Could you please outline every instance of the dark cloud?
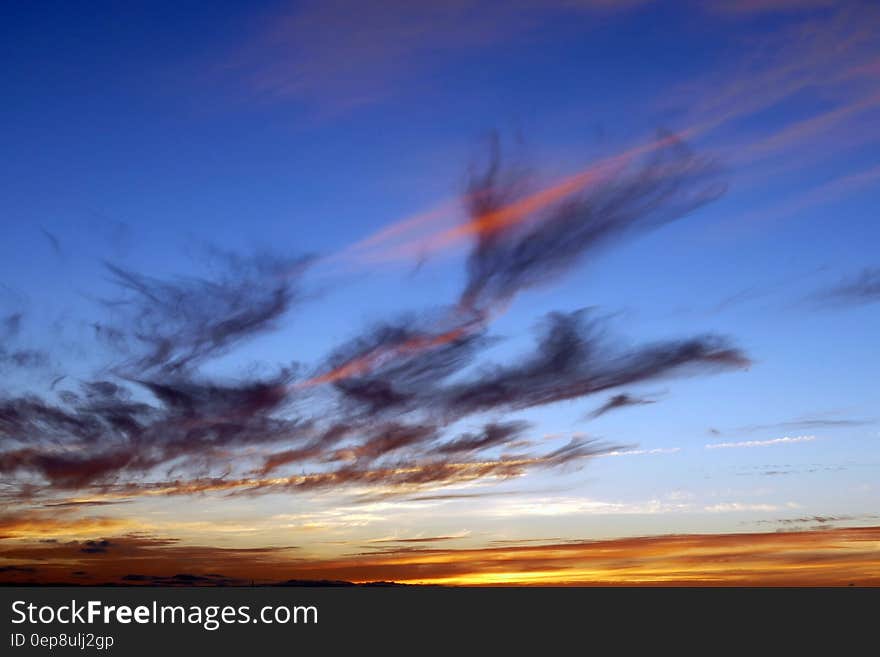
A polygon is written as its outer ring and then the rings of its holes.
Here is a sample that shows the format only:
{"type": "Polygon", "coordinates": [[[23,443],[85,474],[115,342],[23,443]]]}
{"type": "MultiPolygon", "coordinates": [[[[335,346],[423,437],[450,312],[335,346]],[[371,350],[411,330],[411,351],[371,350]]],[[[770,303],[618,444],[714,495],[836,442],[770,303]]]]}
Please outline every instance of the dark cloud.
{"type": "Polygon", "coordinates": [[[3,318],[2,323],[2,338],[5,340],[15,337],[20,333],[23,316],[24,315],[20,312],[10,314],[3,318]]]}
{"type": "Polygon", "coordinates": [[[358,444],[337,450],[328,455],[327,459],[333,461],[355,461],[361,463],[371,463],[389,454],[408,448],[417,447],[434,440],[437,436],[437,427],[429,425],[405,425],[393,423],[381,427],[373,432],[364,440],[358,444]]]}
{"type": "Polygon", "coordinates": [[[80,541],[62,541],[50,543],[27,541],[0,542],[0,560],[16,562],[14,566],[0,571],[0,582],[30,581],[36,574],[41,583],[80,583],[83,576],[88,575],[91,583],[196,586],[249,584],[256,575],[263,584],[280,580],[284,564],[296,563],[289,555],[295,548],[288,546],[273,546],[253,548],[226,548],[182,544],[175,538],[137,534],[126,534],[80,541]],[[228,569],[236,572],[230,575],[224,574],[228,569]],[[70,581],[71,576],[80,580],[70,581]]]}
{"type": "Polygon", "coordinates": [[[611,397],[602,405],[590,413],[588,417],[597,418],[612,410],[636,405],[653,404],[655,400],[643,398],[635,397],[626,393],[622,393],[611,397]]]}
{"type": "Polygon", "coordinates": [[[26,369],[32,369],[46,367],[50,361],[49,354],[43,350],[26,348],[14,348],[9,345],[20,335],[23,318],[23,313],[17,312],[5,316],[0,323],[0,369],[11,367],[26,369]]]}
{"type": "Polygon", "coordinates": [[[320,459],[329,449],[333,448],[343,439],[357,430],[356,426],[343,423],[335,423],[322,432],[315,438],[308,441],[301,446],[271,454],[264,459],[264,463],[258,473],[264,475],[278,468],[291,463],[301,463],[320,459]]]}
{"type": "Polygon", "coordinates": [[[439,445],[436,449],[437,454],[464,454],[480,451],[507,444],[522,435],[529,425],[524,422],[509,422],[505,423],[488,423],[480,433],[467,433],[454,440],[439,445]]]}
{"type": "Polygon", "coordinates": [[[423,543],[442,542],[454,540],[460,540],[463,536],[429,536],[428,537],[398,538],[376,539],[373,543],[423,543]]]}
{"type": "Polygon", "coordinates": [[[50,362],[49,354],[45,351],[33,349],[19,349],[8,351],[0,344],[0,369],[4,366],[8,366],[25,369],[32,369],[46,367],[50,362]]]}
{"type": "MultiPolygon", "coordinates": [[[[455,459],[448,456],[430,456],[432,443],[416,445],[411,449],[395,446],[384,453],[390,455],[383,459],[374,454],[360,460],[355,453],[353,460],[343,459],[343,465],[328,469],[319,469],[283,477],[259,478],[222,476],[160,481],[107,484],[97,489],[103,494],[130,497],[141,495],[191,495],[203,493],[219,493],[227,495],[249,495],[323,490],[355,485],[382,488],[387,495],[406,496],[425,488],[429,489],[488,478],[505,479],[522,476],[532,469],[578,466],[595,456],[631,447],[626,445],[606,444],[591,439],[577,438],[560,448],[544,453],[504,454],[495,458],[455,459]]],[[[419,429],[412,427],[396,435],[405,436],[413,443],[412,435],[422,436],[419,429]]],[[[336,461],[340,455],[335,450],[327,460],[336,461]]]]}
{"type": "Polygon", "coordinates": [[[539,334],[536,347],[532,354],[519,358],[516,365],[484,367],[477,378],[451,386],[447,393],[446,404],[454,412],[463,414],[496,409],[522,409],[577,398],[610,389],[674,374],[747,367],[750,363],[743,353],[715,335],[658,343],[628,350],[614,349],[602,340],[597,322],[589,320],[586,310],[570,313],[553,313],[547,316],[539,334]]]}
{"type": "Polygon", "coordinates": [[[264,254],[246,258],[222,253],[218,258],[222,269],[212,278],[183,278],[163,280],[140,275],[111,264],[107,265],[112,281],[118,285],[126,296],[108,303],[122,315],[122,326],[115,329],[134,338],[144,352],[131,366],[137,370],[157,370],[169,373],[177,373],[188,370],[210,358],[221,355],[240,342],[273,328],[298,297],[295,286],[310,260],[306,258],[284,259],[264,254]]]}
{"type": "Polygon", "coordinates": [[[13,565],[9,566],[0,566],[0,574],[33,574],[37,572],[37,568],[26,566],[20,566],[13,565]]]}
{"type": "Polygon", "coordinates": [[[46,229],[41,227],[40,230],[43,235],[51,247],[56,256],[61,257],[63,256],[63,252],[60,241],[56,235],[46,229]]]}
{"type": "Polygon", "coordinates": [[[503,497],[524,494],[518,491],[492,491],[494,492],[471,493],[445,493],[418,495],[406,498],[408,501],[451,501],[483,498],[490,497],[503,497]]]}
{"type": "Polygon", "coordinates": [[[839,522],[870,520],[877,519],[879,516],[872,514],[863,514],[861,515],[817,515],[793,518],[788,518],[754,521],[754,524],[802,525],[815,523],[819,525],[833,524],[839,522]]]}
{"type": "Polygon", "coordinates": [[[813,301],[821,305],[832,307],[854,306],[880,302],[880,268],[865,268],[858,275],[842,281],[836,285],[819,292],[812,297],[813,301]]]}
{"type": "Polygon", "coordinates": [[[492,153],[484,170],[473,178],[468,191],[469,209],[477,238],[468,260],[467,283],[461,297],[462,305],[469,308],[486,309],[510,299],[519,291],[552,281],[580,262],[585,255],[620,238],[650,229],[679,218],[717,198],[725,190],[717,181],[715,168],[705,159],[695,156],[683,142],[672,135],[661,135],[655,148],[637,166],[603,174],[603,178],[575,196],[569,196],[525,221],[502,221],[503,214],[528,190],[522,176],[510,173],[502,167],[497,149],[492,153]]]}
{"type": "Polygon", "coordinates": [[[65,500],[67,501],[55,502],[48,502],[41,505],[46,508],[63,508],[70,507],[75,508],[108,506],[128,503],[132,500],[65,500]]]}
{"type": "MultiPolygon", "coordinates": [[[[575,399],[661,377],[747,366],[748,358],[721,337],[697,336],[628,348],[604,337],[609,327],[585,311],[550,313],[531,351],[509,363],[490,364],[481,360],[498,339],[489,333],[490,319],[519,292],[559,278],[600,247],[679,218],[721,193],[712,164],[692,153],[676,136],[661,136],[644,157],[603,168],[588,185],[524,211],[513,221],[486,221],[508,211],[528,194],[529,176],[502,165],[497,150],[482,173],[475,175],[467,196],[470,214],[463,233],[473,237],[464,286],[454,304],[375,323],[334,349],[313,368],[280,366],[274,374],[220,378],[206,367],[249,339],[275,329],[303,295],[300,282],[310,259],[215,254],[213,275],[156,279],[112,264],[106,267],[120,294],[101,306],[107,314],[89,321],[94,339],[119,355],[92,379],[69,378],[77,383],[45,395],[0,396],[0,474],[16,486],[19,499],[61,510],[139,495],[248,494],[318,490],[349,486],[371,488],[376,494],[408,496],[460,482],[518,477],[534,469],[565,467],[622,447],[583,439],[538,451],[527,439],[528,424],[503,419],[503,413],[575,399]],[[60,491],[88,490],[86,501],[59,499],[60,491]],[[483,427],[464,432],[456,427],[466,421],[483,427]]],[[[597,414],[637,402],[623,392],[607,402],[597,414]]],[[[18,332],[19,315],[5,320],[6,333],[18,332]]]]}
{"type": "Polygon", "coordinates": [[[0,452],[0,473],[37,473],[54,486],[61,488],[75,488],[145,473],[163,464],[190,468],[225,459],[225,450],[270,443],[294,438],[308,426],[303,420],[280,415],[288,399],[290,373],[282,372],[274,378],[261,381],[239,381],[232,385],[185,380],[164,382],[142,381],[135,383],[153,395],[157,403],[134,401],[129,387],[108,381],[83,382],[78,392],[64,391],[59,405],[31,396],[0,401],[0,439],[4,444],[17,443],[24,446],[0,452]]]}
{"type": "Polygon", "coordinates": [[[430,403],[430,398],[443,382],[472,363],[475,357],[490,343],[480,316],[451,312],[448,316],[420,319],[410,316],[376,326],[335,350],[326,363],[323,377],[332,379],[334,387],[350,410],[374,415],[380,413],[399,413],[430,403]]]}

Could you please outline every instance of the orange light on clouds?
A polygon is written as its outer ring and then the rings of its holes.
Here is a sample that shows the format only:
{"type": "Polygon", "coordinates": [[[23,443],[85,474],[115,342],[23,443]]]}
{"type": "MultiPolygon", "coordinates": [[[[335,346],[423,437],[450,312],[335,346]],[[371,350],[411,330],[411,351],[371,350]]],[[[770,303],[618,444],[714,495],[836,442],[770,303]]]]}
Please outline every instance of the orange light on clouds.
{"type": "Polygon", "coordinates": [[[265,583],[292,580],[394,581],[399,583],[462,586],[558,586],[563,585],[644,586],[696,585],[715,586],[880,586],[880,527],[839,527],[821,530],[725,534],[664,535],[603,540],[456,549],[399,545],[371,555],[360,552],[336,558],[305,558],[303,554],[284,547],[225,548],[183,544],[173,539],[136,535],[110,537],[105,551],[98,555],[85,553],[77,542],[29,543],[0,541],[0,563],[14,560],[20,567],[2,574],[3,581],[68,581],[72,570],[86,569],[101,581],[111,581],[131,572],[168,577],[185,562],[188,573],[220,573],[231,581],[265,583]]]}
{"type": "Polygon", "coordinates": [[[413,238],[400,244],[394,244],[392,239],[418,226],[431,225],[436,219],[448,214],[453,206],[448,203],[435,210],[393,224],[347,249],[343,253],[361,252],[361,256],[375,262],[389,261],[427,254],[455,246],[475,236],[484,235],[523,221],[541,211],[605,179],[612,173],[628,165],[635,158],[669,145],[685,136],[692,136],[705,127],[693,127],[675,135],[663,136],[593,163],[581,170],[509,204],[455,226],[438,230],[426,236],[413,238]],[[378,247],[393,242],[384,248],[378,247]]]}
{"type": "Polygon", "coordinates": [[[377,348],[360,357],[354,359],[326,373],[296,384],[294,388],[306,388],[366,374],[382,364],[397,357],[409,355],[450,343],[463,337],[472,330],[469,326],[462,326],[438,335],[417,336],[394,346],[377,348]]]}

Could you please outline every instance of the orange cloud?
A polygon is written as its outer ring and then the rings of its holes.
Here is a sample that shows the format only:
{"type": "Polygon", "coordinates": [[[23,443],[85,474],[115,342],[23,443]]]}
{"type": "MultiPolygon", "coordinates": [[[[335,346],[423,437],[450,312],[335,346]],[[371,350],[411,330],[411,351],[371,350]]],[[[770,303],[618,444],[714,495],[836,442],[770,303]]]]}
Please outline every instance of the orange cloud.
{"type": "Polygon", "coordinates": [[[673,135],[662,136],[632,147],[588,165],[583,169],[499,208],[471,218],[466,222],[450,227],[436,227],[437,219],[451,214],[452,208],[466,201],[467,196],[457,200],[455,204],[447,201],[437,209],[395,222],[343,251],[361,259],[374,262],[390,261],[420,256],[467,243],[474,237],[492,233],[533,218],[540,212],[602,181],[631,163],[640,156],[648,154],[710,129],[711,122],[692,126],[673,135]],[[416,235],[400,243],[397,238],[424,226],[435,230],[424,235],[416,235]]]}
{"type": "Polygon", "coordinates": [[[403,583],[472,586],[495,585],[577,585],[844,586],[850,584],[880,587],[880,526],[785,532],[654,536],[595,541],[559,541],[547,544],[527,542],[470,549],[421,548],[405,545],[374,553],[358,553],[334,559],[306,559],[283,547],[236,549],[182,545],[173,540],[131,535],[102,541],[100,554],[83,550],[81,543],[17,545],[0,549],[0,563],[17,564],[0,570],[2,581],[77,581],[72,572],[87,574],[94,581],[128,581],[132,583],[166,582],[175,573],[189,573],[183,584],[212,584],[215,577],[226,583],[268,583],[291,580],[393,581],[403,583]]]}
{"type": "Polygon", "coordinates": [[[0,515],[0,540],[12,538],[54,537],[59,536],[72,537],[93,536],[100,533],[115,532],[133,526],[133,522],[124,518],[102,517],[75,517],[57,510],[49,511],[33,511],[17,512],[0,515]]]}
{"type": "Polygon", "coordinates": [[[461,338],[473,330],[472,325],[465,325],[438,335],[417,336],[392,347],[377,348],[362,356],[352,360],[323,374],[299,383],[295,384],[294,388],[305,388],[361,375],[369,372],[382,363],[400,356],[416,353],[452,342],[461,338]]]}
{"type": "Polygon", "coordinates": [[[339,574],[357,581],[379,578],[412,583],[462,585],[813,585],[880,584],[880,527],[778,533],[663,536],[461,550],[395,551],[354,564],[341,561],[332,564],[339,574]]]}

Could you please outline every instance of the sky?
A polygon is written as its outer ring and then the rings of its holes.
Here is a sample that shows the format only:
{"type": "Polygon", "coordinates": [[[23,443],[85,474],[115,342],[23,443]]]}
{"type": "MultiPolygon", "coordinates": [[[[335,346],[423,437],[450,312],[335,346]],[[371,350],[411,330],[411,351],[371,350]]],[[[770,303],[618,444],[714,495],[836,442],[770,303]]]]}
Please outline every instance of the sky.
{"type": "Polygon", "coordinates": [[[184,3],[5,3],[0,13],[2,157],[0,161],[0,581],[23,583],[229,584],[316,580],[457,584],[880,584],[880,349],[880,227],[876,216],[880,175],[880,9],[872,2],[816,0],[412,2],[327,0],[320,2],[184,3]]]}

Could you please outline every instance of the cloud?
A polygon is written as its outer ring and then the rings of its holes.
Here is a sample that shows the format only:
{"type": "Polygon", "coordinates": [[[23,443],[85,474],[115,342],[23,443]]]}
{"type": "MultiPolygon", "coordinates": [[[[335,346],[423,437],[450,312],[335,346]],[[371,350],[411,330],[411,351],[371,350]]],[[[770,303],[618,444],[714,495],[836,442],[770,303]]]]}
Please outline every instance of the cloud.
{"type": "Polygon", "coordinates": [[[767,504],[750,504],[735,502],[729,502],[705,506],[704,510],[708,512],[717,513],[725,513],[732,512],[736,513],[745,512],[768,512],[777,511],[781,508],[777,505],[767,504]]]}
{"type": "Polygon", "coordinates": [[[640,158],[626,157],[606,171],[597,171],[537,194],[527,193],[527,183],[518,174],[502,169],[499,151],[492,152],[486,167],[472,178],[467,195],[470,219],[464,228],[476,239],[467,263],[468,279],[460,301],[461,306],[484,310],[507,302],[520,291],[553,281],[569,270],[589,253],[624,237],[646,231],[677,219],[718,198],[724,190],[710,161],[696,156],[677,136],[661,134],[636,165],[632,161],[640,158]]]}
{"type": "Polygon", "coordinates": [[[174,280],[161,280],[134,273],[111,264],[106,265],[112,280],[126,296],[107,303],[121,314],[122,327],[116,327],[116,335],[129,335],[143,352],[130,366],[136,372],[159,370],[172,373],[186,371],[205,360],[221,355],[240,342],[271,329],[288,310],[296,298],[295,284],[310,260],[306,258],[290,259],[264,254],[246,257],[225,253],[215,253],[221,269],[212,279],[182,278],[174,280]]]}
{"type": "Polygon", "coordinates": [[[13,565],[11,566],[0,566],[0,575],[17,575],[22,574],[31,575],[37,572],[37,569],[33,567],[29,567],[17,566],[13,565]]]}
{"type": "MultiPolygon", "coordinates": [[[[851,419],[843,418],[805,417],[803,418],[782,422],[763,424],[756,424],[740,427],[735,430],[737,433],[746,432],[751,433],[771,429],[804,429],[827,428],[857,427],[875,424],[874,420],[851,419]]],[[[720,435],[720,431],[714,430],[712,435],[720,435]]]]}
{"type": "Polygon", "coordinates": [[[136,476],[145,474],[160,465],[175,463],[179,467],[207,464],[225,457],[225,450],[250,445],[270,443],[292,438],[304,429],[304,423],[296,418],[280,418],[275,416],[287,399],[287,372],[282,372],[275,380],[244,381],[231,385],[180,380],[163,382],[141,381],[140,385],[155,396],[159,403],[154,405],[132,399],[130,389],[109,381],[85,382],[78,394],[65,390],[63,406],[32,397],[0,400],[0,437],[9,443],[26,439],[25,446],[0,452],[0,473],[11,474],[37,473],[55,487],[77,489],[93,484],[118,479],[120,475],[136,476]]]}
{"type": "Polygon", "coordinates": [[[32,369],[46,367],[50,362],[49,356],[45,351],[32,349],[18,349],[9,351],[0,344],[0,368],[7,367],[12,367],[26,369],[32,369]]]}
{"type": "Polygon", "coordinates": [[[305,385],[331,383],[349,409],[373,415],[389,412],[399,413],[424,405],[444,381],[473,362],[480,350],[489,344],[483,323],[476,317],[453,313],[448,317],[430,317],[423,319],[411,316],[369,328],[359,336],[335,349],[328,358],[321,374],[308,380],[305,385]]]}
{"type": "Polygon", "coordinates": [[[17,561],[16,570],[0,571],[0,582],[81,584],[83,575],[88,575],[90,584],[213,586],[250,584],[254,578],[263,579],[264,573],[271,572],[273,581],[281,578],[285,565],[295,563],[292,553],[296,548],[286,546],[250,548],[226,548],[183,544],[177,539],[140,534],[123,534],[80,541],[22,542],[0,544],[0,559],[17,561]],[[238,578],[221,574],[228,570],[249,574],[238,578]]]}
{"type": "Polygon", "coordinates": [[[463,454],[480,451],[509,443],[521,436],[528,427],[528,423],[520,422],[509,422],[505,423],[491,423],[486,425],[481,433],[476,434],[470,433],[465,434],[456,439],[439,445],[436,449],[437,454],[463,454]]]}
{"type": "Polygon", "coordinates": [[[634,449],[617,451],[611,451],[601,456],[620,456],[643,455],[671,454],[680,452],[682,448],[676,447],[671,448],[634,449]]]}
{"type": "Polygon", "coordinates": [[[409,495],[423,490],[482,480],[504,480],[522,476],[534,469],[582,465],[586,460],[622,448],[618,445],[606,444],[591,439],[575,438],[563,446],[541,454],[504,455],[494,458],[454,460],[446,457],[424,457],[419,454],[383,460],[376,464],[355,459],[334,469],[320,470],[298,475],[269,477],[212,477],[139,483],[107,484],[96,488],[106,494],[129,497],[148,496],[191,495],[206,493],[223,493],[229,495],[250,495],[272,493],[289,493],[318,490],[337,489],[348,486],[372,487],[388,494],[409,495]]]}
{"type": "Polygon", "coordinates": [[[214,253],[211,276],[157,278],[107,265],[117,296],[101,305],[107,316],[94,321],[95,335],[119,356],[92,379],[57,378],[48,395],[24,394],[0,398],[0,474],[16,484],[4,494],[5,500],[67,504],[59,495],[98,501],[169,495],[248,495],[348,489],[364,494],[412,496],[463,483],[506,480],[547,468],[578,467],[594,456],[635,450],[634,446],[606,444],[582,437],[536,449],[527,440],[530,427],[524,422],[474,416],[540,407],[659,378],[748,367],[749,359],[722,336],[706,335],[629,347],[607,339],[608,325],[585,310],[547,314],[531,351],[507,363],[485,363],[483,354],[500,339],[491,334],[490,322],[517,293],[561,278],[599,248],[678,218],[715,198],[721,189],[712,166],[673,135],[666,135],[553,187],[530,193],[505,181],[509,175],[496,150],[470,187],[470,214],[453,237],[472,244],[464,284],[453,303],[371,324],[337,347],[312,367],[279,364],[275,373],[223,378],[208,369],[248,340],[276,329],[289,310],[304,298],[303,280],[310,258],[214,253]]]}
{"type": "Polygon", "coordinates": [[[99,540],[91,540],[85,541],[80,549],[81,552],[88,554],[106,554],[112,545],[111,541],[104,539],[99,540]]]}
{"type": "Polygon", "coordinates": [[[815,524],[822,525],[860,520],[867,520],[876,519],[878,516],[871,514],[865,514],[863,515],[817,515],[793,518],[771,519],[753,521],[757,524],[801,525],[808,524],[815,524]]]}
{"type": "Polygon", "coordinates": [[[588,417],[597,418],[612,410],[631,406],[649,404],[655,403],[656,400],[635,397],[627,393],[621,393],[610,398],[602,405],[590,413],[588,417]]]}
{"type": "Polygon", "coordinates": [[[781,12],[793,12],[832,8],[837,4],[836,0],[718,0],[704,5],[708,10],[736,16],[749,16],[757,14],[781,12]]]}
{"type": "Polygon", "coordinates": [[[3,318],[2,323],[2,339],[7,340],[16,337],[20,331],[23,318],[23,314],[20,312],[10,314],[3,318]]]}
{"type": "Polygon", "coordinates": [[[78,508],[96,506],[107,506],[127,503],[131,500],[118,499],[120,500],[100,500],[78,499],[73,499],[56,502],[47,502],[42,505],[46,508],[63,508],[67,507],[78,508]]]}
{"type": "MultiPolygon", "coordinates": [[[[115,325],[95,324],[98,337],[114,336],[113,345],[126,348],[122,360],[107,366],[102,379],[80,381],[78,388],[58,391],[55,401],[30,394],[0,398],[0,473],[34,484],[40,478],[55,488],[78,489],[111,481],[142,476],[164,465],[170,470],[203,468],[228,459],[229,451],[293,438],[307,428],[308,422],[282,412],[290,401],[292,370],[282,367],[276,376],[226,381],[198,374],[199,367],[248,339],[272,329],[298,296],[295,287],[308,260],[264,255],[246,256],[215,254],[218,266],[213,278],[154,279],[109,266],[113,281],[123,289],[122,297],[105,304],[115,316],[115,325]]],[[[6,321],[7,333],[17,329],[21,316],[14,316],[6,321]]],[[[52,388],[65,378],[57,376],[52,388]]]]}
{"type": "Polygon", "coordinates": [[[0,370],[7,368],[36,369],[48,366],[50,362],[49,354],[43,350],[27,348],[13,348],[9,346],[20,334],[24,315],[20,311],[6,316],[0,321],[0,370]]]}
{"type": "Polygon", "coordinates": [[[413,543],[424,543],[445,542],[455,540],[459,540],[468,536],[468,532],[463,532],[455,535],[435,536],[424,536],[405,538],[393,537],[374,539],[370,543],[400,543],[404,544],[413,543]]]}
{"type": "MultiPolygon", "coordinates": [[[[871,3],[837,3],[832,12],[796,17],[761,37],[750,36],[744,55],[725,68],[715,69],[703,79],[685,84],[678,92],[673,91],[666,96],[670,104],[687,108],[694,124],[712,127],[756,114],[800,93],[820,90],[826,100],[842,98],[847,102],[867,91],[873,91],[873,85],[863,66],[878,54],[873,28],[878,16],[877,8],[871,3]]],[[[732,3],[755,8],[780,6],[780,2],[759,2],[751,4],[732,3]]],[[[712,3],[712,7],[723,7],[718,3],[712,3]]]]}
{"type": "Polygon", "coordinates": [[[657,499],[634,501],[612,501],[566,496],[555,496],[551,497],[536,497],[520,500],[505,500],[486,510],[488,514],[507,518],[541,516],[598,515],[605,516],[628,515],[653,515],[688,512],[692,507],[688,504],[661,501],[657,499]]]}
{"type": "Polygon", "coordinates": [[[866,268],[856,276],[841,282],[835,286],[823,290],[813,296],[812,300],[826,307],[841,307],[856,306],[880,302],[880,268],[866,268]]]}
{"type": "Polygon", "coordinates": [[[60,241],[56,235],[42,227],[39,229],[50,245],[56,257],[62,257],[64,252],[61,246],[60,241]]]}
{"type": "Polygon", "coordinates": [[[789,436],[778,438],[765,440],[733,442],[713,443],[704,446],[708,449],[746,448],[771,446],[776,445],[809,442],[816,440],[816,436],[810,435],[801,435],[803,436],[787,437],[789,436]]]}
{"type": "Polygon", "coordinates": [[[480,368],[479,377],[450,386],[446,394],[446,406],[453,413],[465,414],[496,409],[523,409],[581,397],[614,388],[677,374],[692,372],[745,368],[750,363],[743,353],[719,337],[710,336],[653,344],[628,350],[616,349],[600,339],[598,322],[588,320],[588,313],[582,310],[571,313],[554,313],[547,316],[539,334],[534,352],[519,358],[516,364],[480,368]]]}
{"type": "Polygon", "coordinates": [[[86,517],[74,515],[67,510],[50,510],[14,511],[0,514],[0,540],[12,538],[26,538],[63,536],[68,537],[87,536],[102,532],[119,531],[134,525],[133,521],[125,519],[108,517],[86,517]]]}
{"type": "Polygon", "coordinates": [[[14,568],[0,572],[3,582],[77,583],[71,570],[88,569],[92,581],[137,584],[213,585],[257,582],[263,584],[328,580],[339,582],[387,582],[475,586],[486,585],[652,585],[815,586],[878,585],[876,544],[880,539],[880,526],[801,531],[665,535],[599,540],[529,541],[454,549],[434,544],[404,544],[390,549],[324,559],[304,559],[284,547],[236,549],[184,545],[172,539],[144,536],[112,536],[106,539],[112,546],[106,554],[82,553],[80,543],[0,545],[0,558],[14,561],[14,568]]]}
{"type": "Polygon", "coordinates": [[[309,0],[287,4],[265,16],[225,68],[224,73],[240,76],[255,94],[274,99],[291,99],[328,112],[338,113],[375,103],[412,86],[419,73],[440,62],[480,52],[522,36],[537,33],[542,24],[553,17],[566,16],[576,20],[582,15],[587,26],[590,19],[642,4],[644,0],[609,2],[605,0],[516,0],[500,5],[480,0],[465,0],[452,3],[411,3],[404,0],[382,0],[371,4],[368,12],[355,0],[309,0]]]}

